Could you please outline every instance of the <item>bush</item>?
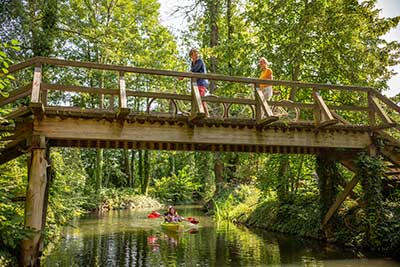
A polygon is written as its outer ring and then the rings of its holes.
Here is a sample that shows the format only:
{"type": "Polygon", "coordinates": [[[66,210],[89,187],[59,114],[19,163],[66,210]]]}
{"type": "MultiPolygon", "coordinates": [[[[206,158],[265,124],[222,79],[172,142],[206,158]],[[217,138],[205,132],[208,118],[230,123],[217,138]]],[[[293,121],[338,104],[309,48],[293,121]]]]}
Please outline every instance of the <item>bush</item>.
{"type": "Polygon", "coordinates": [[[188,172],[188,167],[184,167],[183,169],[179,170],[177,176],[175,173],[170,177],[163,177],[160,179],[155,181],[154,187],[152,189],[151,194],[161,201],[165,202],[174,203],[188,203],[193,202],[194,196],[199,194],[198,190],[199,190],[201,186],[199,183],[194,182],[194,177],[188,172]]]}
{"type": "Polygon", "coordinates": [[[138,194],[136,190],[129,188],[122,189],[110,188],[102,188],[97,192],[93,190],[87,191],[87,196],[86,200],[82,204],[82,208],[88,211],[103,211],[125,209],[148,208],[161,207],[160,203],[154,199],[150,197],[138,194]]]}
{"type": "Polygon", "coordinates": [[[320,217],[321,219],[318,203],[314,198],[317,198],[312,195],[299,195],[295,197],[294,201],[286,203],[280,203],[276,200],[268,200],[260,204],[249,217],[246,223],[253,226],[267,229],[273,231],[314,238],[319,239],[323,239],[320,217]]]}
{"type": "Polygon", "coordinates": [[[244,222],[247,218],[252,212],[255,208],[259,198],[260,194],[260,190],[254,186],[250,185],[239,185],[232,187],[228,185],[218,194],[218,198],[213,200],[215,218],[229,220],[235,222],[244,222]]]}

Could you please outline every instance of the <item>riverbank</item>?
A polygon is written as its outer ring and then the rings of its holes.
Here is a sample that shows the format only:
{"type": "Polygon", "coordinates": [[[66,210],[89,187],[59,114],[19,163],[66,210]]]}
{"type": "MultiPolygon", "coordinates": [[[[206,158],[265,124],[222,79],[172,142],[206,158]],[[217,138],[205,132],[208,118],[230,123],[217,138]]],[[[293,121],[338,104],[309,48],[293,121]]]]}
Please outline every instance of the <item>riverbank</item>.
{"type": "MultiPolygon", "coordinates": [[[[155,199],[151,197],[139,194],[135,190],[129,189],[118,189],[109,188],[96,191],[86,192],[85,197],[81,196],[77,199],[71,198],[63,198],[61,194],[54,194],[49,196],[49,204],[48,215],[46,221],[45,249],[43,254],[48,254],[60,240],[61,236],[61,231],[64,226],[70,225],[73,219],[89,213],[101,213],[113,210],[122,210],[127,209],[131,210],[148,209],[158,209],[164,206],[155,199]]],[[[0,246],[0,266],[5,266],[14,267],[18,266],[18,254],[19,252],[18,245],[23,238],[30,234],[28,231],[23,229],[22,218],[21,213],[18,224],[10,225],[6,228],[8,235],[8,240],[2,240],[7,246],[0,246]]],[[[22,206],[20,213],[23,211],[22,206]]]]}
{"type": "Polygon", "coordinates": [[[216,218],[228,220],[254,228],[260,228],[276,232],[310,238],[328,241],[350,249],[362,252],[370,252],[380,255],[400,259],[400,204],[385,203],[380,222],[372,221],[367,217],[363,207],[353,200],[348,200],[343,203],[342,207],[331,221],[328,226],[324,228],[321,222],[324,214],[321,213],[318,197],[312,193],[294,196],[283,202],[278,201],[274,195],[263,194],[254,186],[241,185],[237,186],[225,186],[213,201],[209,203],[210,212],[215,214],[216,218]]]}

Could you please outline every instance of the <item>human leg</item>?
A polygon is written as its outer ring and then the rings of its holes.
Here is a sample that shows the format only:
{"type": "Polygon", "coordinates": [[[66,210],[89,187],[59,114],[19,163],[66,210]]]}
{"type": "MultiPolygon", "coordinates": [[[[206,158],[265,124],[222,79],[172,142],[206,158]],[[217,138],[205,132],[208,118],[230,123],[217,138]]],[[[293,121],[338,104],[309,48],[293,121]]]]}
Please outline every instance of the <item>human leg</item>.
{"type": "MultiPolygon", "coordinates": [[[[205,86],[198,86],[199,93],[201,97],[205,96],[207,89],[205,86]]],[[[207,105],[205,101],[202,101],[202,103],[205,113],[208,118],[209,115],[207,105]]]]}
{"type": "Polygon", "coordinates": [[[266,100],[269,101],[272,97],[273,93],[272,86],[267,86],[269,87],[263,88],[263,93],[266,100]]]}

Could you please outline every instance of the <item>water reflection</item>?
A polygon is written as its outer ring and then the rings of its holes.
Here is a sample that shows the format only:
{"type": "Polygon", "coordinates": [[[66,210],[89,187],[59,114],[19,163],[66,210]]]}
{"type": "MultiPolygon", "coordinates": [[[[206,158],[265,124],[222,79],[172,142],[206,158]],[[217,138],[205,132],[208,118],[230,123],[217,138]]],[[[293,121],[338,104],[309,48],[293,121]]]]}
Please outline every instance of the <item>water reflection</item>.
{"type": "Polygon", "coordinates": [[[161,219],[147,219],[148,211],[117,211],[108,213],[101,216],[92,215],[77,221],[75,229],[70,227],[65,229],[65,237],[57,249],[53,250],[44,261],[44,266],[136,266],[140,267],[145,266],[282,266],[286,267],[299,266],[337,267],[348,266],[382,266],[389,267],[400,266],[397,262],[380,259],[357,259],[350,253],[341,251],[336,248],[328,247],[320,243],[306,240],[289,238],[259,230],[251,230],[225,222],[215,222],[210,218],[202,214],[199,208],[189,207],[179,207],[180,213],[184,216],[194,216],[201,222],[197,226],[189,223],[185,224],[185,231],[179,233],[162,230],[160,226],[161,219]]]}

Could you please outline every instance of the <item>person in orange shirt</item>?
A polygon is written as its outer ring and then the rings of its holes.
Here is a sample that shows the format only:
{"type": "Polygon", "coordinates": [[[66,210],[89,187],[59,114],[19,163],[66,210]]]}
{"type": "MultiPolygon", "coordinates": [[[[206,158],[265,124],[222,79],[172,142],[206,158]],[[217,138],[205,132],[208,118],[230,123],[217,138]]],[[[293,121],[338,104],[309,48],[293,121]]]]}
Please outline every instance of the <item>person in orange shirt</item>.
{"type": "MultiPolygon", "coordinates": [[[[259,65],[262,70],[262,73],[261,73],[259,78],[261,79],[272,80],[273,78],[273,73],[271,68],[269,67],[270,63],[266,58],[262,57],[261,57],[259,61],[259,65]]],[[[270,100],[273,94],[272,85],[266,84],[260,84],[258,90],[259,90],[263,93],[266,100],[270,100]]]]}

